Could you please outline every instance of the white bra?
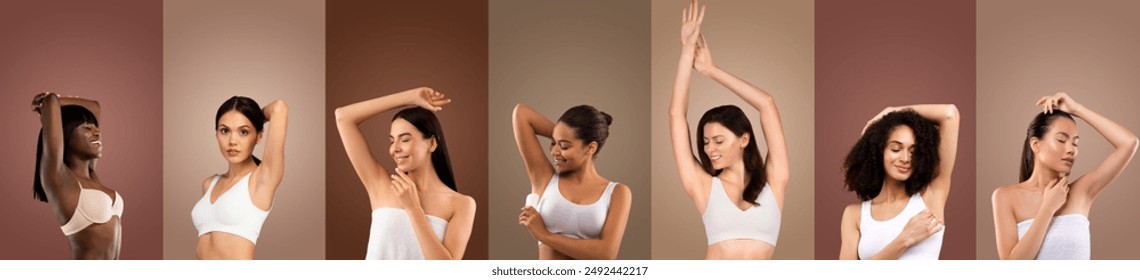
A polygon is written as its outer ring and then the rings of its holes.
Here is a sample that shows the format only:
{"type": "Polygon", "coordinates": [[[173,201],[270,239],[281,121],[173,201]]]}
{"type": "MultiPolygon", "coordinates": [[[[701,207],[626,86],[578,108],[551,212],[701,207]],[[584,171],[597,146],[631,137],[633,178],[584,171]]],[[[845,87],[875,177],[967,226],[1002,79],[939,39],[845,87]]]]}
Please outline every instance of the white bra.
{"type": "Polygon", "coordinates": [[[74,213],[68,222],[60,227],[65,235],[69,236],[79,232],[93,224],[100,224],[108,222],[112,217],[116,216],[121,217],[123,213],[123,198],[115,191],[115,199],[112,201],[111,197],[104,192],[93,189],[85,189],[77,182],[80,189],[80,193],[74,213]]]}
{"type": "Polygon", "coordinates": [[[741,211],[728,197],[719,178],[713,177],[707,204],[705,211],[702,217],[709,246],[722,241],[738,239],[762,241],[775,247],[778,238],[781,222],[781,214],[773,192],[769,186],[765,185],[755,202],[760,204],[741,211]]]}
{"type": "Polygon", "coordinates": [[[261,229],[269,212],[260,209],[254,205],[249,194],[249,179],[252,173],[250,172],[228,190],[219,196],[214,203],[209,202],[214,188],[222,175],[216,175],[204,195],[196,204],[192,210],[192,221],[201,236],[216,231],[233,234],[244,238],[256,244],[261,229]]]}
{"type": "MultiPolygon", "coordinates": [[[[860,238],[858,246],[858,255],[860,259],[869,259],[880,251],[900,234],[911,218],[926,209],[926,205],[921,195],[916,193],[910,197],[906,206],[897,216],[886,221],[877,221],[871,216],[870,207],[870,201],[864,201],[861,206],[860,229],[860,238]]],[[[945,229],[943,229],[924,240],[912,246],[900,255],[899,260],[915,259],[920,260],[935,260],[939,258],[945,229]]]]}
{"type": "Polygon", "coordinates": [[[608,213],[612,193],[617,183],[613,181],[609,183],[601,196],[596,202],[586,205],[576,204],[565,199],[559,191],[559,175],[554,175],[546,187],[536,208],[546,225],[548,231],[572,238],[579,239],[599,239],[608,213]]]}

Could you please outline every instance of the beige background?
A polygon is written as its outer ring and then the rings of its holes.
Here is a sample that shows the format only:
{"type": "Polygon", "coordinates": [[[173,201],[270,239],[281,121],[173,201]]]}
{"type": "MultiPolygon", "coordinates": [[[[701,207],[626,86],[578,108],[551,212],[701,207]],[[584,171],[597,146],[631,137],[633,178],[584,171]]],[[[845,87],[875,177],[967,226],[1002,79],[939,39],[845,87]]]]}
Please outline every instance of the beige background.
{"type": "MultiPolygon", "coordinates": [[[[290,105],[288,134],[286,144],[286,174],[277,192],[271,213],[262,229],[255,257],[259,259],[324,259],[324,198],[325,192],[324,121],[325,33],[324,3],[317,1],[169,1],[165,1],[164,86],[164,254],[166,259],[194,259],[197,233],[191,221],[190,210],[202,196],[201,183],[208,175],[226,172],[227,164],[220,154],[212,129],[217,106],[233,95],[249,96],[263,106],[276,99],[284,99],[290,105]]],[[[263,142],[256,148],[255,155],[262,155],[263,142]]]]}
{"type": "MultiPolygon", "coordinates": [[[[528,178],[513,138],[511,119],[513,106],[518,103],[526,103],[548,118],[555,119],[572,106],[589,104],[612,115],[614,119],[607,142],[597,157],[597,169],[601,175],[630,187],[633,194],[631,211],[618,259],[649,259],[650,212],[649,123],[649,1],[491,1],[490,6],[490,39],[489,146],[490,202],[490,212],[490,259],[537,259],[536,243],[526,230],[516,222],[529,190],[528,178]]],[[[542,140],[543,147],[547,147],[550,141],[542,140]]]]}
{"type": "MultiPolygon", "coordinates": [[[[701,31],[709,42],[714,62],[723,69],[773,94],[780,112],[791,161],[791,177],[783,209],[781,229],[774,259],[812,259],[814,244],[814,163],[814,13],[812,1],[701,1],[708,7],[701,31]]],[[[680,15],[689,2],[684,0],[654,1],[652,9],[652,83],[652,130],[653,240],[652,251],[654,259],[704,259],[708,242],[700,215],[680,184],[673,158],[667,120],[667,114],[680,55],[680,15]]],[[[695,137],[698,121],[704,112],[716,106],[731,104],[742,108],[748,115],[756,134],[762,133],[757,111],[724,87],[694,71],[690,89],[689,120],[691,137],[695,137]]],[[[762,137],[756,136],[762,154],[767,155],[767,149],[762,137]]]]}
{"type": "MultiPolygon", "coordinates": [[[[977,6],[978,159],[977,196],[977,259],[997,259],[992,212],[991,194],[997,187],[1016,183],[1022,146],[1026,129],[1034,114],[1040,111],[1033,103],[1042,96],[1064,91],[1085,106],[1119,123],[1135,133],[1140,130],[1140,114],[1136,107],[1140,100],[1136,92],[1140,85],[1136,77],[1140,70],[1140,39],[1135,31],[1140,22],[1135,12],[1140,10],[1140,1],[978,1],[977,6]]],[[[1140,250],[1140,225],[1135,218],[1140,209],[1134,201],[1140,196],[1140,174],[1136,166],[1129,166],[1096,200],[1090,213],[1093,259],[1138,259],[1140,250]]],[[[1072,171],[1074,175],[1084,175],[1105,159],[1113,147],[1086,122],[1078,120],[1078,131],[1082,135],[1077,162],[1072,171]]]]}

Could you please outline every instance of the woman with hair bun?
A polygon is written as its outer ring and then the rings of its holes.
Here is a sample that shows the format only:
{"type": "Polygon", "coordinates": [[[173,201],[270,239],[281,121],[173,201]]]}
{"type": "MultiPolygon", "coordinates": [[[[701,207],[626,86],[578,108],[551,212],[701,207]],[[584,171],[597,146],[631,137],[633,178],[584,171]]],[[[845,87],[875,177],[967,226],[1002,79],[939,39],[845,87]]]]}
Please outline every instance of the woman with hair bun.
{"type": "Polygon", "coordinates": [[[516,104],[513,114],[513,125],[515,140],[527,171],[531,186],[531,194],[519,217],[519,224],[524,226],[538,243],[539,259],[616,259],[626,227],[631,206],[632,194],[628,186],[611,181],[598,174],[594,163],[609,134],[609,127],[613,120],[611,116],[588,105],[581,105],[570,108],[554,123],[524,104],[516,104]],[[551,139],[550,154],[554,161],[547,160],[539,142],[538,135],[551,139]]]}

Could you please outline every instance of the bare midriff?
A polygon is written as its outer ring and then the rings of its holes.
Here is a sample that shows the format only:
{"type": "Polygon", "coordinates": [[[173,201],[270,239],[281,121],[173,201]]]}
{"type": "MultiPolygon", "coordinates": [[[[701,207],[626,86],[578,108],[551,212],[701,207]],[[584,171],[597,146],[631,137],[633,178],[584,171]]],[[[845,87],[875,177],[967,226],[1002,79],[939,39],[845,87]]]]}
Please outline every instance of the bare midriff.
{"type": "Polygon", "coordinates": [[[253,259],[255,247],[254,243],[242,237],[228,233],[215,231],[206,234],[199,237],[196,250],[198,259],[209,260],[246,260],[253,259]]]}
{"type": "Polygon", "coordinates": [[[749,240],[739,239],[737,240],[726,240],[711,245],[707,248],[706,259],[713,260],[721,259],[756,260],[760,260],[771,259],[775,249],[775,247],[768,243],[756,240],[749,240]]]}
{"type": "Polygon", "coordinates": [[[119,217],[114,216],[108,222],[100,224],[91,224],[86,228],[68,237],[72,259],[101,260],[111,260],[119,258],[121,243],[121,227],[119,217]]]}

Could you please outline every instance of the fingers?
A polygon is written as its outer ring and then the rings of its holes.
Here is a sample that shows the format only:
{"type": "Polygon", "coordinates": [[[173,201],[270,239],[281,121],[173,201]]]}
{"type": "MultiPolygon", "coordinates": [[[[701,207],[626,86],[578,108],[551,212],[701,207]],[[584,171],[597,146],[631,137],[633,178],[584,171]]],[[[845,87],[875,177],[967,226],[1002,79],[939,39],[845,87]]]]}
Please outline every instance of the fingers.
{"type": "Polygon", "coordinates": [[[405,189],[416,191],[417,187],[416,185],[408,175],[398,168],[395,169],[397,175],[393,175],[393,178],[398,180],[402,184],[404,185],[405,189]]]}
{"type": "Polygon", "coordinates": [[[705,14],[705,10],[707,6],[701,6],[699,15],[697,17],[696,21],[697,25],[700,25],[703,21],[703,20],[705,14]]]}

